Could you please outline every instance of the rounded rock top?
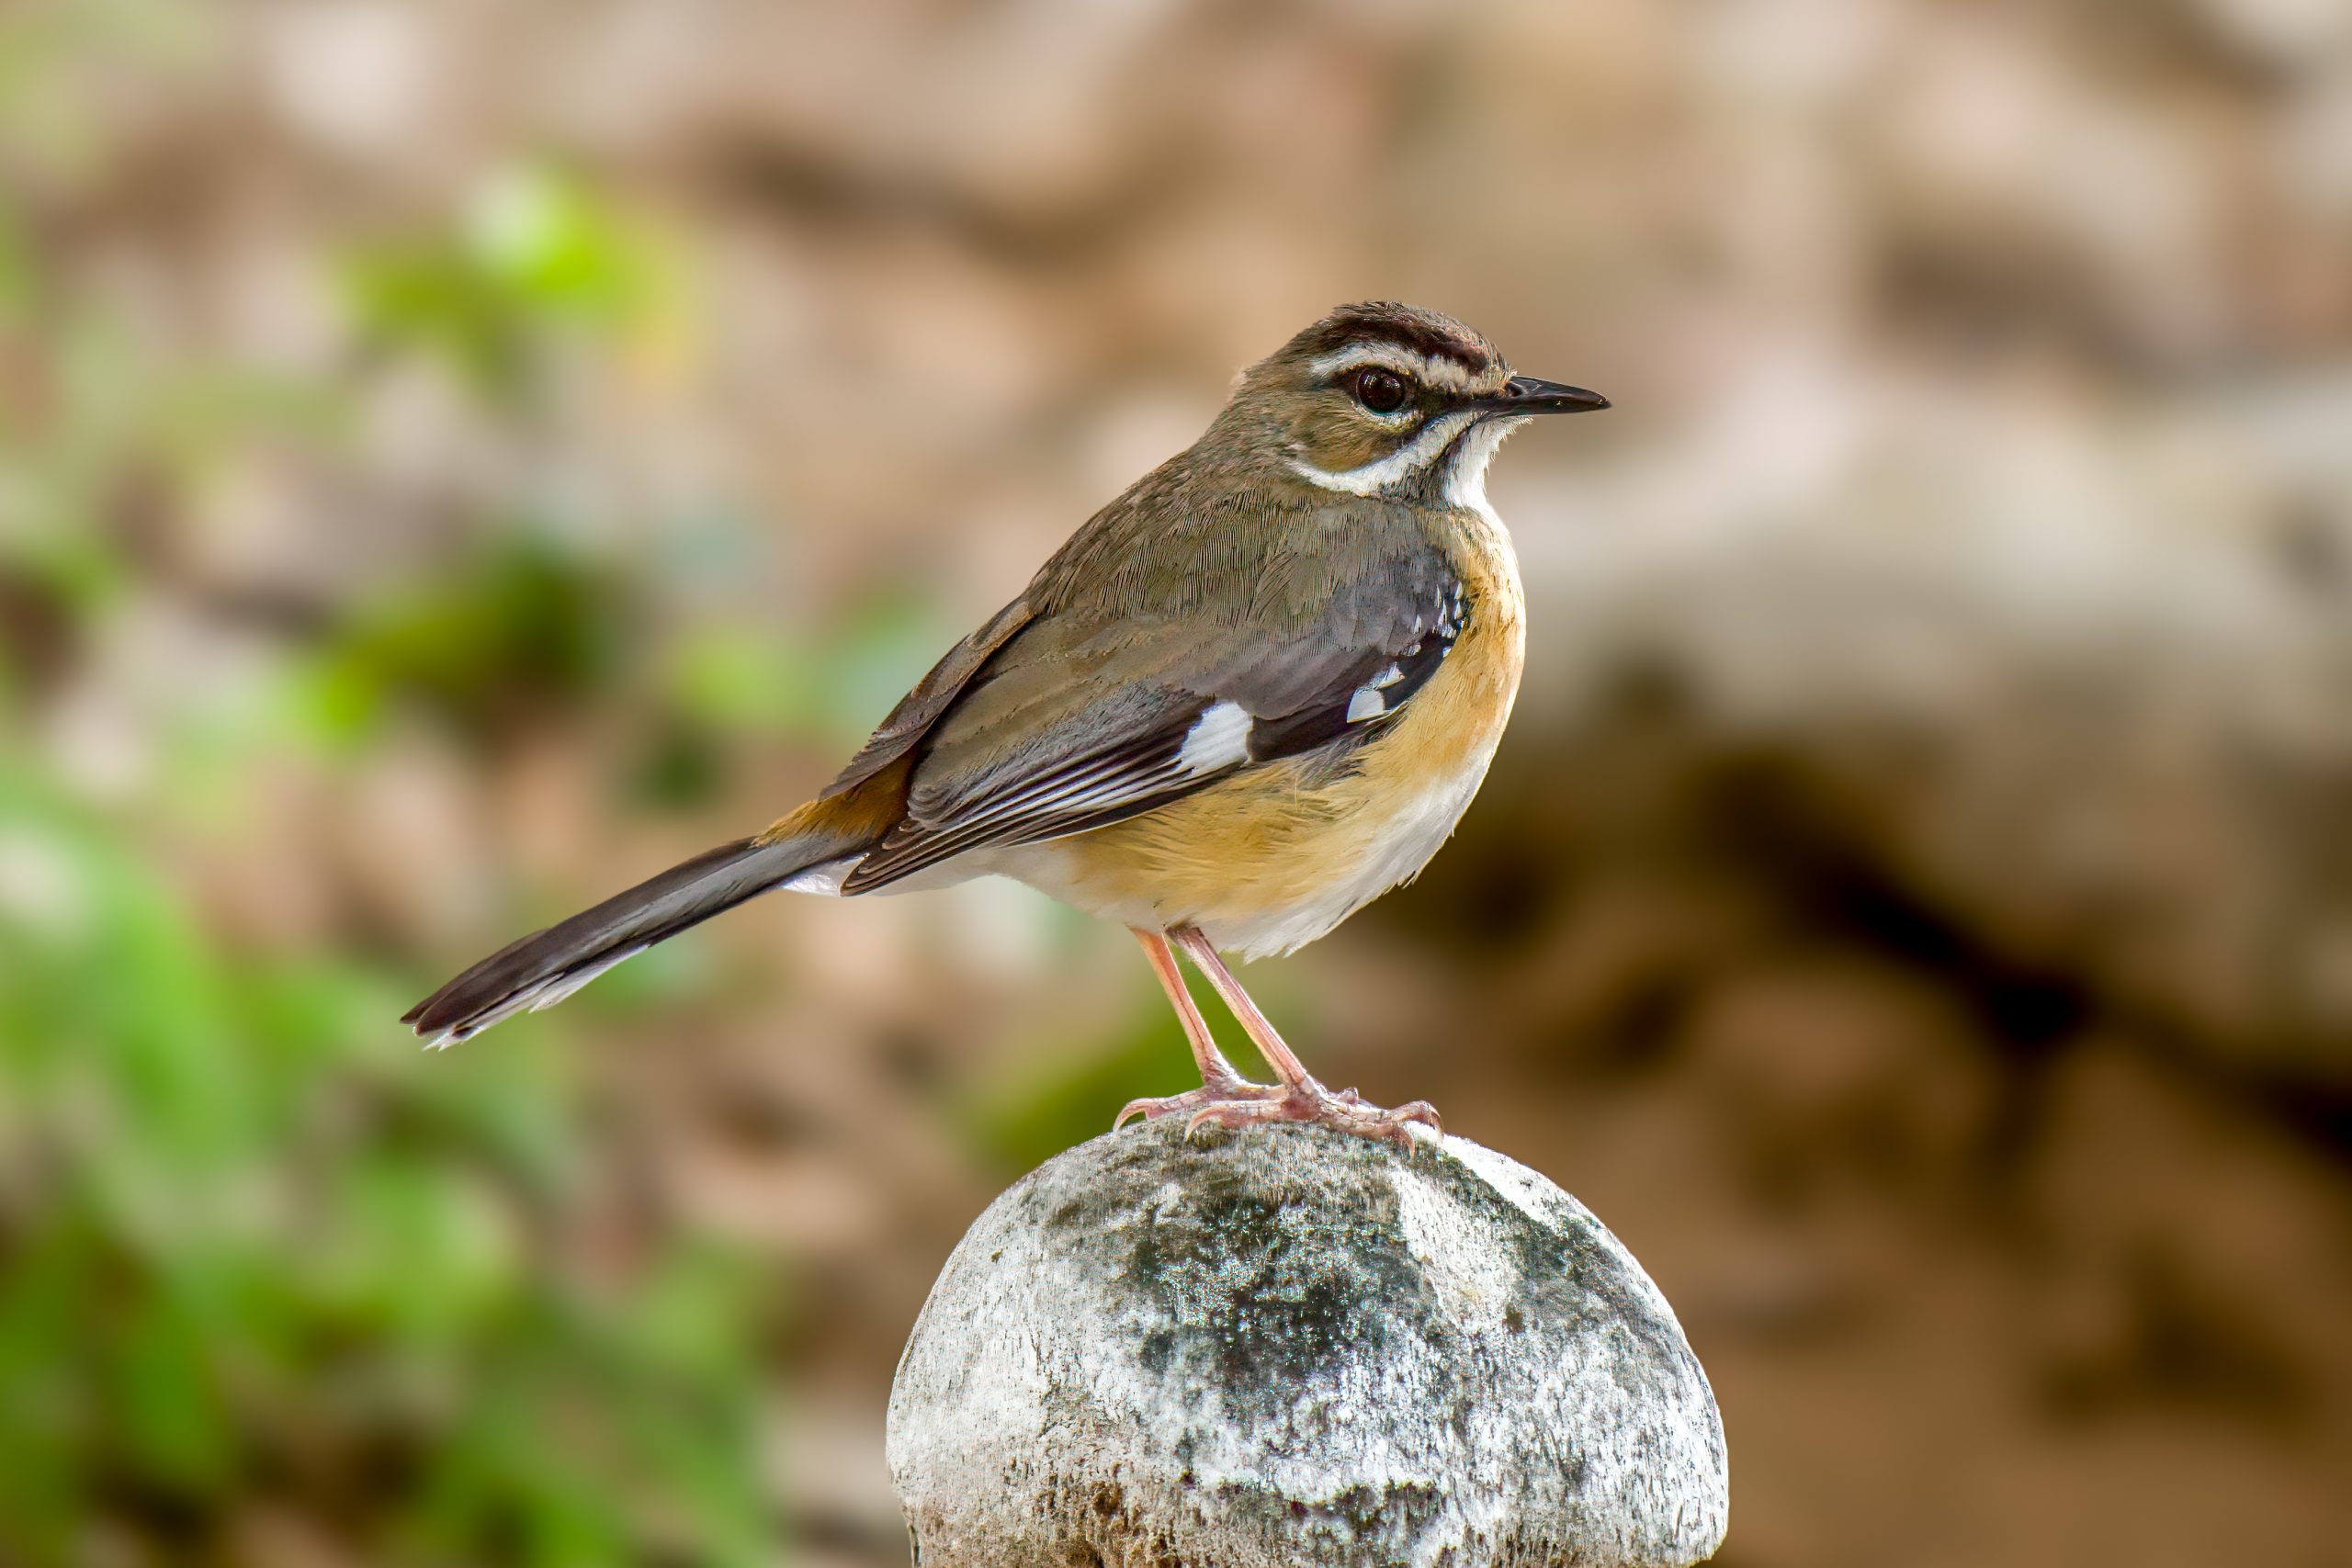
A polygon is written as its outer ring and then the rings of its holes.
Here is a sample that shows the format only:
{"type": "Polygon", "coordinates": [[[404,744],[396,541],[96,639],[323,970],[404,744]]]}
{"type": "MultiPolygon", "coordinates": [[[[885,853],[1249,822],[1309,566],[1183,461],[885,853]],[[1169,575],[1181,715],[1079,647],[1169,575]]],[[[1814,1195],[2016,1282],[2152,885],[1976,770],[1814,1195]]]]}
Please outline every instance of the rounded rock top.
{"type": "Polygon", "coordinates": [[[1047,1564],[1289,1568],[1301,1564],[1676,1566],[1704,1560],[1723,1540],[1729,1501],[1724,1437],[1709,1385],[1666,1301],[1627,1251],[1583,1205],[1532,1170],[1462,1138],[1419,1138],[1413,1153],[1313,1129],[1276,1126],[1187,1141],[1172,1120],[1107,1134],[1054,1158],[999,1198],[964,1236],[934,1286],[899,1364],[888,1411],[888,1458],[922,1568],[1042,1568],[1047,1564]]]}

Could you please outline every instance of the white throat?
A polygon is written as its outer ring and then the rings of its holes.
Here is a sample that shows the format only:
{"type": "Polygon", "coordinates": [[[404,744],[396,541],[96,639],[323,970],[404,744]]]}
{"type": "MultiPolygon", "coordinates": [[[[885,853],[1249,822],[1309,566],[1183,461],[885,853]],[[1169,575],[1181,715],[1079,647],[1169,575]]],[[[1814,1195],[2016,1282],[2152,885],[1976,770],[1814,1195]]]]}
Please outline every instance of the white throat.
{"type": "Polygon", "coordinates": [[[1478,513],[1491,521],[1496,517],[1486,493],[1486,474],[1492,458],[1505,438],[1527,420],[1525,416],[1514,418],[1491,417],[1471,431],[1453,452],[1442,492],[1450,505],[1478,513]]]}

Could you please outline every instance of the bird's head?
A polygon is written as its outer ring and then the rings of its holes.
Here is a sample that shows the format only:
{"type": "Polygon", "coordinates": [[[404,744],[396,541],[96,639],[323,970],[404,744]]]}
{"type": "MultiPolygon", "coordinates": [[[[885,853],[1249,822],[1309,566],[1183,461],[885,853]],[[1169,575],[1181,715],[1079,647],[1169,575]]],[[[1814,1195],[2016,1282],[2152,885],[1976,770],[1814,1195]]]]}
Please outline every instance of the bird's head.
{"type": "Polygon", "coordinates": [[[1582,389],[1518,375],[1484,335],[1443,314],[1393,302],[1344,305],[1301,332],[1278,351],[1245,372],[1210,436],[1246,444],[1299,479],[1335,492],[1467,506],[1483,505],[1483,471],[1504,435],[1532,415],[1607,409],[1609,400],[1582,389]]]}

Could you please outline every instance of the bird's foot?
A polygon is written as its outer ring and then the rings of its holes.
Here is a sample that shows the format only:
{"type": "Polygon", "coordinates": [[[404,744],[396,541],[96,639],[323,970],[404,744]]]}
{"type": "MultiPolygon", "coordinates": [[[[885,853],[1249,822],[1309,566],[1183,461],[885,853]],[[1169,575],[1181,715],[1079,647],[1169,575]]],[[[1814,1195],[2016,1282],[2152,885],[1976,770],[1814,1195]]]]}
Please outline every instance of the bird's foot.
{"type": "Polygon", "coordinates": [[[1415,1143],[1409,1128],[1417,1122],[1442,1134],[1442,1122],[1438,1111],[1426,1101],[1416,1100],[1392,1110],[1364,1102],[1353,1089],[1332,1092],[1312,1078],[1293,1086],[1246,1086],[1255,1092],[1244,1097],[1212,1097],[1199,1101],[1187,1124],[1187,1136],[1207,1123],[1236,1130],[1248,1126],[1287,1122],[1327,1127],[1348,1134],[1391,1141],[1410,1153],[1415,1143]]]}
{"type": "Polygon", "coordinates": [[[1171,1096],[1136,1099],[1126,1103],[1114,1122],[1114,1132],[1137,1115],[1148,1121],[1174,1114],[1185,1114],[1194,1119],[1187,1124],[1188,1137],[1201,1114],[1225,1106],[1255,1104],[1263,1100],[1281,1097],[1287,1092],[1281,1085],[1264,1085],[1236,1077],[1204,1082],[1200,1088],[1171,1096]]]}

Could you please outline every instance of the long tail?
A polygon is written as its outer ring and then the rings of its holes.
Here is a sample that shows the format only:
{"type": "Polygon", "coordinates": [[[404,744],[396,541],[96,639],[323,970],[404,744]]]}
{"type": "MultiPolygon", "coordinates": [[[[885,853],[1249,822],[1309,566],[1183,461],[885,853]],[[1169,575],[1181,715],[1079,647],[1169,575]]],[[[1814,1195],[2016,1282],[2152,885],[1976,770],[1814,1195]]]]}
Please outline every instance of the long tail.
{"type": "Polygon", "coordinates": [[[729,908],[870,848],[879,835],[874,824],[847,820],[861,814],[836,809],[839,800],[813,803],[757,836],[720,845],[546,930],[521,939],[471,966],[401,1017],[435,1049],[464,1040],[520,1011],[551,1007],[616,964],[729,908]]]}

